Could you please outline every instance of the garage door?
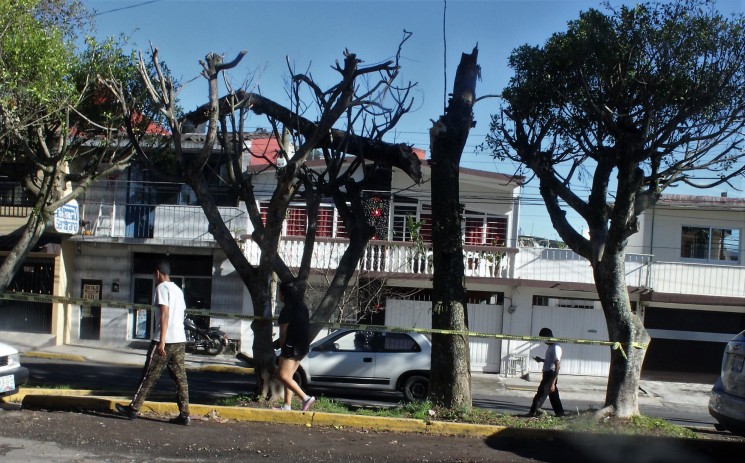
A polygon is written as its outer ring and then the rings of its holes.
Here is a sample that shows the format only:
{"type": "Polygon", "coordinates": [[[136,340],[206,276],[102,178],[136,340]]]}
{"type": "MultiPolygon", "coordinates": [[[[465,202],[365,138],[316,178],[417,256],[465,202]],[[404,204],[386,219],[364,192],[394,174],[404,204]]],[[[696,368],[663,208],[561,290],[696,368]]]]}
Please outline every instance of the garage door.
{"type": "MultiPolygon", "coordinates": [[[[536,297],[537,304],[533,306],[531,335],[537,336],[542,327],[551,328],[555,337],[607,341],[608,337],[606,322],[599,302],[590,300],[578,299],[565,299],[549,297],[536,297]]],[[[561,374],[600,376],[607,376],[609,370],[610,356],[610,350],[608,346],[583,345],[562,343],[563,357],[561,363],[561,374]]],[[[546,345],[541,343],[534,343],[531,349],[530,356],[544,356],[546,345]]],[[[540,371],[541,365],[533,361],[529,360],[530,371],[540,371]]]]}

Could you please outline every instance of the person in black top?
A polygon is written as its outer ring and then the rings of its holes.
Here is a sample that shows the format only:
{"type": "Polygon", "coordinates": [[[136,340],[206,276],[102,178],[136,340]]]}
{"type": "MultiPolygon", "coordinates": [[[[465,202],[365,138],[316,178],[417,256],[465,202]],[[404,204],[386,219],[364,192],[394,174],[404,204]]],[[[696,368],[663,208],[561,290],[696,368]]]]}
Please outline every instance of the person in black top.
{"type": "Polygon", "coordinates": [[[279,315],[278,321],[280,329],[279,344],[281,351],[279,359],[279,369],[278,376],[284,387],[284,401],[283,410],[290,410],[293,393],[298,395],[302,401],[302,411],[307,411],[316,400],[314,396],[309,396],[304,392],[293,378],[301,360],[308,354],[310,342],[309,335],[309,310],[298,294],[295,285],[290,280],[279,285],[279,296],[284,305],[279,315]]]}

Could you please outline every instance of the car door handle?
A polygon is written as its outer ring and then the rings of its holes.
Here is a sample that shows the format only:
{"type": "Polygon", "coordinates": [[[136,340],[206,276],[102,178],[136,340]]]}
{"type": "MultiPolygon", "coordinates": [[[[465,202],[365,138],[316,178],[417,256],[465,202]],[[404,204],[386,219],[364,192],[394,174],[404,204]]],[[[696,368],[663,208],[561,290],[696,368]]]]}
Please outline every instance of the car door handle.
{"type": "Polygon", "coordinates": [[[368,363],[370,363],[374,360],[370,357],[364,357],[363,360],[363,362],[368,363]]]}

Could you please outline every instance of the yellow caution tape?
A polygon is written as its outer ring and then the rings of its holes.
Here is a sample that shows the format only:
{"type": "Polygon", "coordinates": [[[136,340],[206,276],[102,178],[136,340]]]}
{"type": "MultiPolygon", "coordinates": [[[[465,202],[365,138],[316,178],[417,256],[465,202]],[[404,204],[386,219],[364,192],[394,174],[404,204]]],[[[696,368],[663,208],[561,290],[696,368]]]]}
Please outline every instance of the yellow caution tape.
{"type": "MultiPolygon", "coordinates": [[[[626,359],[627,354],[623,348],[624,344],[619,342],[579,339],[513,335],[441,329],[410,328],[379,325],[310,321],[315,325],[321,325],[328,328],[343,328],[360,329],[369,331],[412,332],[427,334],[463,335],[473,337],[506,340],[547,342],[571,344],[609,346],[613,350],[619,350],[626,359]]],[[[148,310],[153,310],[151,305],[105,300],[97,300],[18,292],[2,292],[0,296],[0,300],[12,300],[30,302],[57,303],[87,306],[101,306],[109,308],[148,310]]],[[[221,313],[208,310],[189,308],[186,312],[191,315],[205,316],[221,318],[232,318],[244,320],[266,320],[266,317],[228,313],[221,313]]],[[[646,349],[648,344],[633,342],[630,347],[640,349],[646,349]]]]}

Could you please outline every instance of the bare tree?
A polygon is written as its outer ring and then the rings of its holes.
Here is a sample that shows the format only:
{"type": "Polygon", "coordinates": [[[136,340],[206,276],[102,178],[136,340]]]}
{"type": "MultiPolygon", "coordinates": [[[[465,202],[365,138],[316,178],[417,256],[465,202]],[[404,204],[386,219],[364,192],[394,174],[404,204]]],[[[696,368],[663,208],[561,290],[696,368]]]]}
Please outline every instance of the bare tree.
{"type": "MultiPolygon", "coordinates": [[[[343,220],[349,241],[327,290],[315,309],[311,321],[327,322],[334,313],[373,232],[363,206],[362,193],[371,174],[377,169],[399,168],[416,181],[421,179],[420,161],[409,145],[385,143],[382,139],[411,107],[409,92],[413,85],[394,86],[399,70],[398,59],[364,67],[354,53],[345,52],[343,62],[332,67],[339,75],[339,81],[324,91],[310,75],[292,73],[291,105],[285,107],[261,95],[241,89],[229,89],[226,96],[218,97],[218,84],[221,74],[237,65],[244,56],[245,51],[228,64],[217,54],[206,55],[202,72],[209,85],[209,102],[180,119],[175,109],[175,87],[165,75],[155,81],[148,79],[141,59],[142,76],[171,128],[175,154],[184,173],[184,180],[193,190],[209,221],[211,232],[244,282],[251,296],[255,314],[264,317],[252,324],[254,335],[254,352],[261,396],[269,396],[277,391],[271,383],[276,369],[272,346],[271,275],[275,272],[283,282],[295,278],[304,290],[311,270],[316,235],[318,208],[323,198],[331,198],[343,220]],[[221,218],[206,182],[204,168],[216,142],[220,143],[227,158],[229,186],[244,202],[254,229],[252,238],[262,251],[258,266],[251,265],[221,218]],[[268,203],[264,221],[254,191],[253,177],[240,162],[244,146],[245,123],[250,113],[266,116],[281,147],[282,167],[272,158],[265,159],[276,173],[276,187],[268,203]],[[287,208],[301,194],[307,210],[307,228],[301,266],[293,273],[277,252],[287,208]],[[195,125],[207,123],[207,131],[202,151],[186,156],[179,142],[185,120],[195,125]],[[303,90],[310,91],[317,114],[316,123],[302,116],[312,106],[302,101],[303,90]],[[320,150],[324,163],[320,169],[307,166],[308,158],[320,150]]],[[[320,324],[311,327],[311,338],[321,330],[320,324]]],[[[157,50],[153,50],[153,62],[157,67],[157,50]]]]}

